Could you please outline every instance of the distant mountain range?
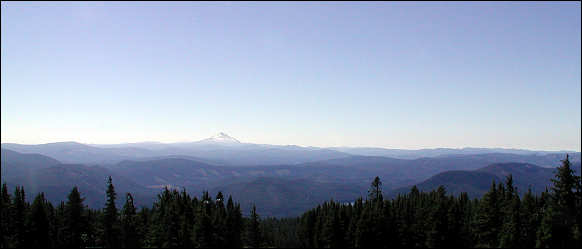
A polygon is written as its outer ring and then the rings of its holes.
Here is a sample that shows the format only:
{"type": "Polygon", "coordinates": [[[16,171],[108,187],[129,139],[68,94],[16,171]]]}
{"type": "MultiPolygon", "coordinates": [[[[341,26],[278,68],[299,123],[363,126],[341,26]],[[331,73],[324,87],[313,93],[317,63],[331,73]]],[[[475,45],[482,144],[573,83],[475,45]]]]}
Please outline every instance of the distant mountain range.
{"type": "Polygon", "coordinates": [[[559,151],[537,151],[518,149],[490,148],[465,148],[457,149],[447,148],[425,149],[412,150],[396,149],[374,148],[362,148],[340,147],[327,148],[334,150],[351,154],[369,156],[379,156],[403,159],[415,159],[423,157],[433,157],[457,155],[473,155],[478,154],[501,153],[506,154],[529,155],[565,154],[566,153],[576,153],[576,151],[569,151],[565,150],[559,151]]]}
{"type": "MultiPolygon", "coordinates": [[[[476,197],[487,191],[492,181],[502,181],[506,173],[512,173],[519,190],[526,190],[529,185],[539,192],[549,185],[553,167],[559,166],[566,153],[535,152],[529,153],[503,153],[487,151],[481,154],[461,153],[451,148],[450,154],[431,154],[411,159],[355,155],[340,151],[310,147],[243,144],[223,133],[208,139],[191,143],[162,144],[149,142],[137,144],[115,145],[86,145],[72,142],[37,145],[2,144],[2,180],[12,188],[17,185],[23,185],[29,194],[44,191],[52,202],[64,200],[73,186],[78,186],[86,199],[85,203],[93,207],[103,207],[107,175],[111,175],[119,196],[128,191],[136,195],[136,205],[150,205],[163,187],[185,188],[194,195],[199,195],[205,189],[215,194],[220,190],[241,202],[243,210],[247,211],[252,203],[260,204],[262,214],[269,216],[290,216],[298,214],[326,200],[350,201],[360,196],[365,196],[370,183],[375,176],[380,176],[387,197],[409,190],[412,185],[417,185],[419,189],[427,191],[444,184],[450,193],[468,192],[472,196],[476,197]]],[[[572,162],[580,168],[580,152],[569,153],[572,162]]]]}
{"type": "Polygon", "coordinates": [[[310,148],[295,146],[266,145],[243,143],[223,133],[219,133],[213,137],[196,142],[163,144],[154,142],[110,145],[89,145],[73,142],[64,142],[33,145],[26,145],[10,143],[2,143],[2,148],[24,153],[37,153],[52,157],[64,163],[96,164],[103,165],[112,165],[125,160],[136,160],[153,157],[174,156],[187,156],[200,158],[219,165],[246,166],[282,164],[297,164],[314,161],[345,157],[350,156],[350,154],[332,150],[319,148],[310,148]]]}
{"type": "MultiPolygon", "coordinates": [[[[351,156],[371,156],[388,157],[398,159],[417,159],[425,157],[444,157],[498,153],[530,156],[561,155],[567,153],[580,155],[580,152],[568,151],[553,152],[549,151],[533,151],[516,149],[482,148],[474,148],[452,149],[444,148],[432,149],[410,150],[375,148],[360,148],[338,147],[327,148],[305,147],[290,145],[275,145],[244,143],[222,132],[209,138],[193,142],[167,143],[151,142],[101,145],[91,145],[74,142],[63,142],[33,145],[26,145],[10,143],[2,143],[1,148],[23,153],[36,153],[51,157],[64,163],[108,166],[113,165],[125,160],[144,160],[173,156],[191,157],[214,165],[229,166],[287,165],[294,165],[325,160],[347,158],[351,156]]],[[[577,160],[581,159],[577,155],[577,160]]]]}

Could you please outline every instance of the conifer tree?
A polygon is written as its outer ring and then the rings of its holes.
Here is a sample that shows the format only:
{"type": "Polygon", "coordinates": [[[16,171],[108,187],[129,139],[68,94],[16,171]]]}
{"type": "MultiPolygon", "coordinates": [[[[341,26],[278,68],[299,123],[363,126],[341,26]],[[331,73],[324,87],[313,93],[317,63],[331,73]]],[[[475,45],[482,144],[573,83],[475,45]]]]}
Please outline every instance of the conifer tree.
{"type": "Polygon", "coordinates": [[[522,235],[519,241],[520,245],[526,248],[531,248],[535,247],[536,236],[536,232],[539,225],[539,220],[536,203],[535,199],[532,192],[530,188],[523,198],[522,203],[520,207],[520,213],[522,224],[521,229],[522,235]]]}
{"type": "Polygon", "coordinates": [[[521,232],[520,208],[520,201],[518,196],[516,196],[505,207],[507,211],[504,217],[505,220],[502,226],[500,233],[500,237],[499,241],[500,243],[499,247],[504,248],[513,248],[521,246],[520,242],[522,231],[521,232]]]}
{"type": "Polygon", "coordinates": [[[109,176],[107,182],[107,187],[106,196],[107,198],[105,207],[103,211],[103,240],[105,247],[110,248],[115,248],[120,246],[118,241],[119,241],[118,234],[119,236],[118,221],[119,223],[117,208],[115,204],[116,196],[115,190],[113,185],[111,176],[109,176]]]}
{"type": "Polygon", "coordinates": [[[479,207],[478,213],[476,217],[477,219],[475,222],[476,228],[477,246],[484,247],[496,247],[498,244],[498,236],[501,223],[500,216],[500,212],[498,204],[500,200],[495,182],[493,182],[489,191],[485,194],[480,202],[479,207]]]}
{"type": "Polygon", "coordinates": [[[354,237],[354,244],[356,248],[369,248],[375,246],[375,240],[374,236],[375,236],[373,228],[374,226],[374,218],[372,213],[373,211],[372,209],[366,206],[363,210],[362,213],[359,217],[356,227],[354,237]]]}
{"type": "Polygon", "coordinates": [[[554,179],[550,179],[553,183],[552,190],[552,198],[557,209],[561,209],[555,211],[564,212],[566,215],[571,216],[575,213],[576,204],[576,200],[575,191],[577,184],[577,180],[573,170],[572,170],[568,155],[566,155],[566,159],[562,161],[562,165],[558,168],[554,179]]]}
{"type": "Polygon", "coordinates": [[[55,235],[53,238],[54,246],[55,248],[66,247],[65,236],[66,238],[65,219],[65,202],[61,201],[55,210],[55,218],[53,223],[52,221],[53,228],[51,228],[55,235]]]}
{"type": "Polygon", "coordinates": [[[547,204],[545,208],[541,222],[537,232],[536,247],[541,248],[560,247],[556,238],[556,226],[555,228],[556,220],[556,216],[553,210],[553,205],[547,204]]]}
{"type": "Polygon", "coordinates": [[[3,183],[1,189],[1,197],[0,216],[1,214],[0,221],[0,233],[1,231],[0,238],[0,247],[4,248],[11,247],[10,239],[13,235],[12,223],[12,198],[8,192],[8,188],[6,184],[7,183],[3,183]]]}
{"type": "MultiPolygon", "coordinates": [[[[384,236],[385,244],[400,244],[399,238],[397,232],[397,228],[395,224],[395,216],[392,204],[392,202],[390,201],[385,200],[384,203],[385,202],[383,206],[382,215],[384,219],[381,223],[385,232],[384,236]]],[[[346,214],[347,217],[350,214],[346,214]]]]}
{"type": "Polygon", "coordinates": [[[374,201],[378,201],[382,202],[383,201],[382,188],[382,183],[379,177],[377,176],[376,176],[371,184],[370,188],[368,192],[368,197],[369,199],[374,201]]]}
{"type": "Polygon", "coordinates": [[[261,240],[262,238],[260,228],[260,220],[259,216],[256,211],[256,208],[255,204],[253,204],[250,215],[250,219],[248,223],[246,231],[247,231],[246,237],[247,239],[247,246],[248,246],[252,248],[257,248],[261,246],[261,240]]]}
{"type": "MultiPolygon", "coordinates": [[[[298,235],[300,239],[301,245],[301,247],[306,248],[311,248],[315,247],[314,237],[315,237],[314,233],[316,232],[314,230],[315,218],[312,210],[308,212],[304,213],[301,218],[301,224],[299,228],[298,235]]],[[[350,241],[352,240],[347,240],[350,241]]]]}
{"type": "Polygon", "coordinates": [[[340,224],[338,217],[333,209],[332,212],[325,216],[325,220],[323,224],[322,236],[323,248],[339,248],[342,244],[343,237],[339,229],[341,228],[339,222],[340,224]]]}
{"type": "Polygon", "coordinates": [[[180,241],[178,237],[179,231],[179,219],[180,215],[176,201],[175,202],[175,198],[174,201],[169,203],[166,215],[164,216],[164,220],[163,224],[165,229],[162,244],[162,248],[180,248],[180,241]]]}
{"type": "Polygon", "coordinates": [[[223,193],[219,191],[215,199],[215,212],[213,212],[213,216],[212,221],[214,233],[214,243],[213,243],[215,247],[222,248],[226,246],[225,231],[226,233],[226,215],[227,217],[226,210],[224,204],[224,198],[223,193]]]}
{"type": "Polygon", "coordinates": [[[235,205],[233,201],[231,196],[229,196],[226,207],[227,216],[226,221],[226,236],[225,234],[226,242],[226,247],[233,248],[238,248],[242,247],[241,237],[242,227],[242,215],[239,204],[235,205]]]}
{"type": "Polygon", "coordinates": [[[505,248],[510,247],[508,248],[518,247],[520,244],[521,231],[520,208],[520,200],[516,190],[513,184],[513,178],[511,174],[506,177],[505,188],[505,196],[502,202],[503,218],[503,223],[500,232],[499,236],[500,236],[499,240],[500,244],[499,247],[505,248]]]}
{"type": "Polygon", "coordinates": [[[27,204],[25,200],[25,195],[24,188],[17,186],[15,189],[13,202],[12,205],[12,209],[13,213],[11,214],[13,223],[12,226],[13,232],[13,237],[11,238],[11,242],[12,246],[17,247],[22,247],[26,246],[26,233],[25,216],[27,212],[27,204]]]}
{"type": "Polygon", "coordinates": [[[103,241],[101,240],[103,237],[102,210],[98,209],[95,210],[90,208],[86,208],[83,215],[85,223],[85,230],[82,235],[82,239],[84,243],[85,247],[103,247],[103,241]]]}
{"type": "Polygon", "coordinates": [[[166,186],[163,191],[157,195],[157,199],[154,203],[152,208],[152,212],[151,223],[149,227],[145,246],[148,247],[162,247],[162,245],[166,239],[166,230],[167,232],[166,223],[167,219],[166,218],[171,200],[172,198],[171,193],[166,186]]]}
{"type": "Polygon", "coordinates": [[[64,207],[64,231],[63,238],[64,246],[70,248],[78,248],[84,246],[84,244],[81,237],[84,233],[85,223],[83,215],[84,213],[84,206],[83,204],[84,198],[81,198],[80,194],[77,187],[75,186],[70,193],[67,201],[64,207]]]}
{"type": "Polygon", "coordinates": [[[137,232],[137,218],[136,209],[134,205],[133,197],[130,193],[126,193],[126,201],[122,209],[121,214],[120,222],[121,222],[122,246],[124,248],[137,248],[141,246],[138,236],[140,235],[137,232]]]}
{"type": "Polygon", "coordinates": [[[195,221],[192,205],[191,206],[192,200],[184,188],[181,193],[179,203],[180,201],[180,215],[179,240],[179,246],[182,248],[189,248],[193,247],[192,236],[192,228],[194,224],[194,219],[195,221]]]}
{"type": "Polygon", "coordinates": [[[197,211],[196,220],[193,230],[193,241],[195,242],[195,246],[199,248],[207,248],[212,246],[213,240],[211,218],[209,214],[209,207],[206,206],[211,205],[208,200],[203,200],[197,211]]]}
{"type": "Polygon", "coordinates": [[[152,212],[150,208],[143,206],[145,207],[141,207],[137,213],[136,222],[136,227],[136,232],[139,236],[139,242],[142,247],[151,247],[152,244],[150,240],[150,234],[151,236],[150,230],[152,227],[151,223],[152,224],[153,222],[151,218],[152,216],[152,212]]]}
{"type": "Polygon", "coordinates": [[[427,242],[427,247],[431,248],[435,248],[444,247],[447,240],[446,236],[448,231],[448,226],[447,213],[448,209],[446,197],[446,192],[442,184],[437,190],[435,194],[434,203],[432,207],[431,213],[429,214],[428,225],[428,230],[426,238],[427,242]]]}
{"type": "Polygon", "coordinates": [[[28,239],[28,243],[31,247],[36,248],[44,247],[51,244],[49,237],[49,221],[47,216],[46,209],[47,203],[44,197],[44,193],[39,193],[35,198],[31,206],[27,221],[27,227],[29,227],[28,239]]]}
{"type": "Polygon", "coordinates": [[[53,228],[55,228],[56,216],[56,210],[55,208],[50,201],[46,200],[46,212],[48,223],[48,232],[50,240],[50,244],[51,245],[47,246],[52,248],[56,247],[57,231],[53,228]]]}
{"type": "Polygon", "coordinates": [[[464,214],[461,202],[454,202],[449,208],[447,212],[447,232],[445,236],[446,239],[444,243],[443,247],[452,248],[457,248],[470,247],[468,240],[468,232],[466,231],[464,226],[467,221],[464,214]]]}
{"type": "Polygon", "coordinates": [[[556,246],[565,247],[572,247],[576,243],[573,238],[576,232],[576,226],[575,226],[577,210],[576,209],[576,195],[575,191],[578,181],[571,167],[568,154],[562,162],[562,165],[558,168],[554,179],[552,179],[553,184],[552,189],[552,209],[554,216],[554,229],[555,229],[553,237],[556,246]]]}

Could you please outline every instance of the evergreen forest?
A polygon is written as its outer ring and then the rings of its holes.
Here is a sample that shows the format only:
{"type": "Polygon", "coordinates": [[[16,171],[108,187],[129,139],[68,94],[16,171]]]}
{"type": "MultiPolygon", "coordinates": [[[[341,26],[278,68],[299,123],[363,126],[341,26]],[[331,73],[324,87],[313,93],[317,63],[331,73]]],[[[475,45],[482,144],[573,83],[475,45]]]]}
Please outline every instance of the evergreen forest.
{"type": "Polygon", "coordinates": [[[557,169],[551,185],[540,195],[533,194],[531,189],[524,190],[515,188],[512,176],[508,175],[504,182],[492,182],[489,190],[482,198],[470,199],[465,192],[457,196],[449,195],[444,187],[428,192],[421,192],[415,186],[407,193],[388,200],[383,197],[381,180],[377,176],[369,187],[368,196],[359,198],[352,203],[342,203],[332,200],[321,204],[298,217],[288,218],[262,218],[254,206],[249,214],[242,215],[240,204],[220,193],[213,197],[206,191],[199,197],[189,195],[185,190],[163,189],[151,207],[136,207],[131,193],[117,194],[111,177],[107,180],[106,205],[101,209],[92,209],[85,205],[82,195],[76,187],[71,190],[66,199],[57,205],[47,201],[43,193],[36,195],[31,203],[26,200],[26,191],[20,186],[10,192],[4,182],[1,191],[1,248],[39,247],[48,248],[62,247],[73,248],[99,247],[114,248],[227,248],[287,248],[296,247],[351,248],[370,247],[379,248],[402,247],[418,248],[431,247],[572,248],[581,248],[582,235],[581,218],[582,190],[581,178],[575,174],[567,157],[557,169]],[[122,198],[123,205],[120,209],[115,205],[117,198],[122,198]]]}

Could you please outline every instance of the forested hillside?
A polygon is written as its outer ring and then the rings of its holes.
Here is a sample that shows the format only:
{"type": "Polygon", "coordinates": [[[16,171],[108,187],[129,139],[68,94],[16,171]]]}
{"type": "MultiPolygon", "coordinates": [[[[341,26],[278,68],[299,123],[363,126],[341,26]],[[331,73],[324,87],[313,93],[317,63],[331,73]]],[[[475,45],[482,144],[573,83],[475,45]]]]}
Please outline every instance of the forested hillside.
{"type": "Polygon", "coordinates": [[[31,204],[26,199],[26,191],[18,186],[10,195],[7,185],[3,184],[1,192],[1,247],[162,247],[166,248],[235,247],[373,247],[377,248],[396,247],[581,247],[582,186],[580,177],[575,175],[567,156],[552,179],[553,186],[537,196],[529,190],[521,198],[510,174],[502,182],[492,182],[489,190],[481,199],[470,199],[466,192],[456,196],[448,195],[443,186],[431,192],[421,192],[414,186],[410,192],[385,201],[382,191],[382,182],[378,176],[372,183],[366,198],[360,198],[353,203],[342,203],[331,200],[308,211],[299,217],[279,219],[273,218],[261,219],[253,205],[249,216],[243,217],[240,204],[218,193],[214,199],[205,191],[200,198],[191,196],[185,191],[164,189],[151,207],[137,208],[130,193],[118,196],[111,178],[107,181],[106,202],[102,209],[92,209],[87,207],[76,186],[69,192],[67,201],[55,206],[47,201],[43,193],[37,194],[31,204]],[[115,204],[115,198],[123,198],[124,204],[120,210],[115,204]]]}
{"type": "MultiPolygon", "coordinates": [[[[40,192],[44,192],[46,199],[54,205],[66,200],[66,196],[75,185],[84,196],[84,204],[93,209],[100,208],[105,204],[106,180],[109,175],[114,179],[116,190],[120,193],[132,193],[136,207],[151,206],[157,195],[165,187],[178,190],[185,189],[192,197],[207,189],[213,197],[219,192],[232,196],[234,201],[240,202],[242,211],[247,214],[254,202],[257,206],[257,211],[265,217],[294,217],[331,198],[344,202],[352,202],[366,193],[369,182],[377,176],[381,178],[387,199],[391,199],[399,193],[407,193],[414,184],[422,191],[431,191],[443,184],[449,194],[457,195],[466,191],[470,198],[479,198],[487,191],[492,180],[501,181],[510,171],[522,195],[530,185],[535,194],[540,194],[549,184],[553,171],[566,154],[528,155],[490,154],[466,155],[408,160],[368,156],[357,156],[292,165],[246,166],[228,166],[188,156],[151,157],[142,160],[124,161],[114,165],[100,165],[66,164],[45,155],[24,153],[2,149],[1,163],[2,177],[1,182],[6,183],[11,193],[16,186],[23,186],[31,199],[40,192]],[[506,166],[492,167],[501,163],[506,166]],[[526,164],[534,164],[528,168],[526,164]],[[533,165],[546,166],[541,168],[533,165]]],[[[573,165],[580,165],[580,153],[575,153],[569,157],[573,165]]],[[[119,199],[116,203],[120,209],[123,202],[119,199]]]]}

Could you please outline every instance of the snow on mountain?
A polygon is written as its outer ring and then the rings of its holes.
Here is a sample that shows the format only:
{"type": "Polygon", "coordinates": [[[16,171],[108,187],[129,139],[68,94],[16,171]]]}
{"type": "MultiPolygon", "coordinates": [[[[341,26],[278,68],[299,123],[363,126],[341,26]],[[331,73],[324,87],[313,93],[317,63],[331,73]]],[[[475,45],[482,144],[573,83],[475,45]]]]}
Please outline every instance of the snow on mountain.
{"type": "Polygon", "coordinates": [[[219,133],[209,138],[199,141],[201,143],[210,143],[229,144],[238,144],[242,143],[238,140],[222,132],[219,133]]]}

